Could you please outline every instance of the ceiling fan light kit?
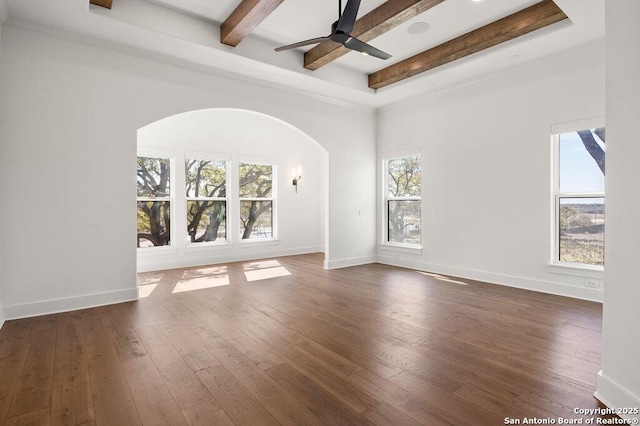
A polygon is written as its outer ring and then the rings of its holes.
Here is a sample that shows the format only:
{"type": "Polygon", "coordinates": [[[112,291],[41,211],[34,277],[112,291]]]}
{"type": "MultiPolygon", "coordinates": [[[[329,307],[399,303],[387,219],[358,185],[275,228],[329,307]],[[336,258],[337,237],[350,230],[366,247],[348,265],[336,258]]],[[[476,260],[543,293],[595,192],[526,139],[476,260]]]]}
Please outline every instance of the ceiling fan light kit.
{"type": "Polygon", "coordinates": [[[350,35],[353,30],[356,20],[361,0],[348,0],[343,12],[341,6],[342,2],[339,0],[339,17],[337,21],[332,24],[330,36],[318,37],[303,41],[279,47],[274,50],[278,52],[328,41],[332,41],[344,45],[346,48],[360,52],[366,55],[373,56],[384,60],[388,59],[392,56],[350,35]]]}

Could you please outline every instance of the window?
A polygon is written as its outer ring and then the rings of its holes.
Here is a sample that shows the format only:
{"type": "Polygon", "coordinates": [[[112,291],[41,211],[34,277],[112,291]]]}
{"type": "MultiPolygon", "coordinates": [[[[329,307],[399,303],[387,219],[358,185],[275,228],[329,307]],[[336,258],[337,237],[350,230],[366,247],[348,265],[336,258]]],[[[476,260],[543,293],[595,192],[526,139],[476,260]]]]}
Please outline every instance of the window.
{"type": "Polygon", "coordinates": [[[385,204],[387,229],[386,238],[387,243],[419,246],[421,242],[421,168],[419,155],[401,157],[385,160],[385,171],[386,181],[385,196],[386,200],[385,204]]]}
{"type": "Polygon", "coordinates": [[[154,247],[171,245],[171,228],[170,224],[171,218],[170,158],[138,157],[137,162],[137,247],[154,247]]]}
{"type": "Polygon", "coordinates": [[[273,222],[273,187],[274,165],[239,163],[239,193],[240,215],[240,238],[244,240],[257,239],[270,239],[274,238],[273,222]]]}
{"type": "Polygon", "coordinates": [[[215,160],[185,159],[186,206],[187,210],[187,226],[188,242],[193,243],[227,241],[227,227],[226,222],[227,204],[226,175],[227,161],[215,160]]]}
{"type": "Polygon", "coordinates": [[[554,214],[555,244],[554,262],[567,262],[576,264],[604,266],[604,250],[605,200],[604,184],[605,180],[605,128],[601,127],[591,129],[557,134],[553,137],[556,157],[554,214]]]}

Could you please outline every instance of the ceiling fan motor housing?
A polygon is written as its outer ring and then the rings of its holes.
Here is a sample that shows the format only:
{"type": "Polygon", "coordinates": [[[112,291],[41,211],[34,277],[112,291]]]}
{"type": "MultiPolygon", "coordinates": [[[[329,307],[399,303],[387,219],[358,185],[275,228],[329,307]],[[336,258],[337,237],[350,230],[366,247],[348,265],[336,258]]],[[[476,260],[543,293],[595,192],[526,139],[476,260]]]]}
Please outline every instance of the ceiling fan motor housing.
{"type": "Polygon", "coordinates": [[[329,36],[332,41],[339,43],[343,43],[347,41],[350,37],[350,35],[341,30],[337,30],[337,26],[339,21],[336,21],[332,24],[331,29],[331,35],[329,36]]]}

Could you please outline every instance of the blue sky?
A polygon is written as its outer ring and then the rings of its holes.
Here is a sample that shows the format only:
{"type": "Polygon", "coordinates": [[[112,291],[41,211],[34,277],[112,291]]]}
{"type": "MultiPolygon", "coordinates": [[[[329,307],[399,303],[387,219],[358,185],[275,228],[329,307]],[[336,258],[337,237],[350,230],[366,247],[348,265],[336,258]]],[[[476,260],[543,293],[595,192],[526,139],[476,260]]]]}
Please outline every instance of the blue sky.
{"type": "MultiPolygon", "coordinates": [[[[594,160],[589,154],[585,148],[577,132],[560,134],[560,188],[561,192],[595,192],[604,191],[604,176],[594,160]]],[[[595,136],[596,140],[600,143],[601,147],[606,147],[601,142],[597,136],[595,136]]]]}

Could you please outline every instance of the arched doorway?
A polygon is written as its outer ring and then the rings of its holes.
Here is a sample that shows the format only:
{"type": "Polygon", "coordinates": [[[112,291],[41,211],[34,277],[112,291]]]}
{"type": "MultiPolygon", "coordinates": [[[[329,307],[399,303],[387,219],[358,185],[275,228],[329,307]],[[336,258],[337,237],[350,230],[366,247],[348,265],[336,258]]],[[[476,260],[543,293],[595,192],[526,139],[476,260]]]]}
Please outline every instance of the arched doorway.
{"type": "Polygon", "coordinates": [[[327,185],[328,152],[307,134],[280,119],[253,111],[226,108],[191,111],[164,118],[139,129],[137,136],[138,158],[138,272],[321,251],[327,253],[327,185]]]}

